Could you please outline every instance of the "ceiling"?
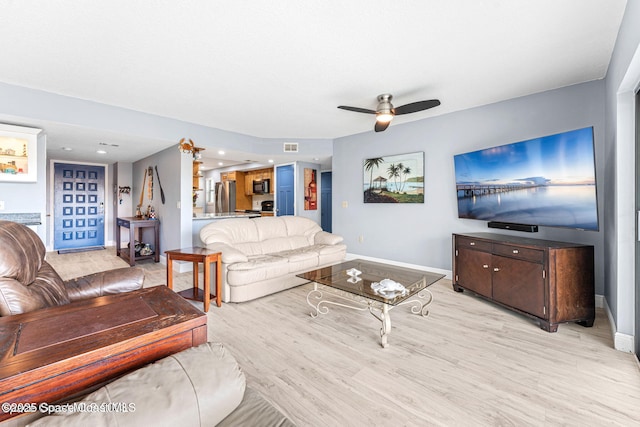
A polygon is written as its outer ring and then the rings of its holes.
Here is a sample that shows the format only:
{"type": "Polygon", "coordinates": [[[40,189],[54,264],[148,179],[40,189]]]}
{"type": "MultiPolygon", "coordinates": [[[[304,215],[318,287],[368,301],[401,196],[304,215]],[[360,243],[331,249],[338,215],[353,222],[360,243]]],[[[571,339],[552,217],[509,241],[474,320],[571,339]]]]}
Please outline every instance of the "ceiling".
{"type": "MultiPolygon", "coordinates": [[[[375,109],[377,94],[393,93],[395,106],[426,99],[439,98],[443,105],[423,112],[396,117],[390,126],[605,77],[627,0],[408,0],[404,1],[356,0],[199,1],[113,0],[98,3],[79,0],[0,0],[0,48],[3,58],[0,68],[0,82],[33,88],[263,138],[288,139],[295,138],[330,139],[363,132],[373,132],[374,116],[336,109],[339,104],[375,109]]],[[[0,120],[43,127],[48,134],[48,151],[55,150],[56,159],[104,162],[134,161],[178,142],[136,138],[135,148],[130,136],[20,118],[1,116],[0,120]],[[108,144],[103,155],[95,154],[100,142],[108,144]],[[62,146],[72,146],[75,151],[63,152],[62,146]],[[126,151],[113,145],[126,145],[126,151]]],[[[245,160],[247,153],[234,153],[235,160],[245,160]]]]}

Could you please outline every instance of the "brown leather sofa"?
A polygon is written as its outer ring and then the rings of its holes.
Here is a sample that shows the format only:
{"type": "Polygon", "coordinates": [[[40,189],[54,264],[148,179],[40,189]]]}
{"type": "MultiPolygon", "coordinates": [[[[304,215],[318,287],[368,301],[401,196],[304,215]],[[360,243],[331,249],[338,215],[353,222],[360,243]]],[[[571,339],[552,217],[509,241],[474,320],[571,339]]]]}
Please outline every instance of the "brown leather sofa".
{"type": "Polygon", "coordinates": [[[132,291],[142,288],[145,273],[141,268],[129,267],[101,272],[67,281],[63,281],[59,275],[45,259],[46,250],[39,236],[25,225],[9,221],[0,220],[0,316],[7,316],[36,310],[47,307],[67,304],[77,300],[132,291]]]}

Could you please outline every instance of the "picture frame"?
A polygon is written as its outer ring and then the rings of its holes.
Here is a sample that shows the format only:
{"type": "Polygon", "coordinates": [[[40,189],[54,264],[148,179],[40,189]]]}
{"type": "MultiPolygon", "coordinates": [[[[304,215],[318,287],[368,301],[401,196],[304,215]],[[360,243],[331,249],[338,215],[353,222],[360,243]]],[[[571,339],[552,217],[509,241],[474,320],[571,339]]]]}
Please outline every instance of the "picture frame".
{"type": "Polygon", "coordinates": [[[364,203],[424,203],[424,152],[411,153],[365,159],[363,166],[363,191],[364,203]]]}
{"type": "Polygon", "coordinates": [[[37,182],[37,136],[41,131],[41,129],[30,128],[3,124],[0,124],[0,182],[37,182]]]}
{"type": "Polygon", "coordinates": [[[304,210],[317,210],[317,183],[316,181],[317,173],[316,169],[306,168],[304,170],[304,210]]]}

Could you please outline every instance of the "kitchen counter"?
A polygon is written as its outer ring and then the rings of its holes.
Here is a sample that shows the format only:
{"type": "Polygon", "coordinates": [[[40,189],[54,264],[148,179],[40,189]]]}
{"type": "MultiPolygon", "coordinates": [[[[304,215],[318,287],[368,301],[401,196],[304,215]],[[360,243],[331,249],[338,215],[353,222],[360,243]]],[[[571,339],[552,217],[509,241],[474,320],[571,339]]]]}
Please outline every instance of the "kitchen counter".
{"type": "Polygon", "coordinates": [[[240,212],[224,212],[220,213],[208,213],[196,214],[193,218],[193,220],[212,220],[234,218],[252,218],[261,216],[259,212],[252,213],[240,212]]]}
{"type": "Polygon", "coordinates": [[[192,228],[192,245],[195,247],[204,247],[205,245],[200,239],[199,235],[202,228],[213,221],[237,218],[255,218],[261,216],[260,212],[254,212],[250,213],[242,212],[224,212],[220,213],[207,213],[197,214],[193,217],[192,228]]]}

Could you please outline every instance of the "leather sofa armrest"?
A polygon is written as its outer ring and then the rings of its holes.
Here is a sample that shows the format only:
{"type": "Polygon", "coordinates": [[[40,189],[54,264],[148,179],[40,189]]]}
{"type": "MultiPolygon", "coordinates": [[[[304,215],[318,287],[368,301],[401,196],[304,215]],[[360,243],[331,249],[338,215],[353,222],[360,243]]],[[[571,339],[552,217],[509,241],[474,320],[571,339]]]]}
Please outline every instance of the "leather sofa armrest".
{"type": "Polygon", "coordinates": [[[225,264],[230,264],[240,262],[247,262],[248,258],[245,254],[229,245],[224,243],[216,242],[218,243],[211,243],[206,245],[207,249],[212,250],[217,252],[221,252],[222,262],[225,264]]]}
{"type": "Polygon", "coordinates": [[[144,281],[144,270],[138,267],[126,267],[101,272],[69,280],[64,283],[67,290],[69,299],[73,301],[89,298],[122,293],[141,289],[144,281]]]}
{"type": "Polygon", "coordinates": [[[340,243],[343,241],[343,237],[338,235],[323,231],[319,231],[321,232],[316,233],[314,237],[314,243],[317,244],[335,245],[340,243]]]}
{"type": "Polygon", "coordinates": [[[63,405],[61,411],[37,420],[29,426],[65,427],[104,426],[134,427],[143,426],[216,426],[226,417],[235,410],[242,401],[246,387],[245,376],[236,360],[221,344],[209,342],[172,355],[123,376],[84,397],[81,402],[86,408],[112,405],[122,410],[104,411],[84,411],[74,412],[74,407],[83,408],[79,405],[69,405],[69,409],[63,405]]]}

